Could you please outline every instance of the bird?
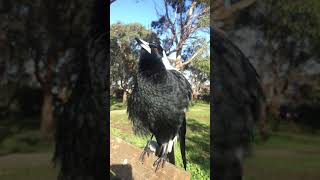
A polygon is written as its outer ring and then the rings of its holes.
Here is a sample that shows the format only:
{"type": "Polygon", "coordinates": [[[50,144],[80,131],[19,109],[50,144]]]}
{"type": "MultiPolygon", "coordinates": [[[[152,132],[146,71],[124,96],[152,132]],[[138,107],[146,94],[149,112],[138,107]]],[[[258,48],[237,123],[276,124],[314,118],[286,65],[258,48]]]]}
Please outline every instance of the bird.
{"type": "Polygon", "coordinates": [[[127,103],[127,110],[128,116],[132,123],[134,132],[139,135],[146,136],[151,135],[151,139],[147,143],[139,158],[143,163],[145,154],[149,155],[150,151],[149,145],[152,141],[152,138],[155,137],[157,144],[156,156],[159,158],[154,162],[153,166],[156,167],[155,172],[159,169],[160,165],[163,167],[168,158],[170,163],[175,164],[174,155],[174,145],[178,135],[180,141],[181,153],[184,167],[186,170],[185,144],[186,126],[186,113],[191,99],[192,91],[191,85],[183,74],[171,66],[163,49],[161,46],[159,41],[150,43],[138,38],[135,38],[137,44],[141,47],[137,73],[133,80],[133,88],[127,103]]]}
{"type": "Polygon", "coordinates": [[[262,89],[260,77],[249,60],[235,44],[230,41],[224,33],[220,31],[214,30],[211,34],[211,43],[212,41],[211,52],[213,55],[213,66],[211,74],[211,80],[213,92],[211,98],[213,113],[211,119],[211,152],[211,169],[213,179],[222,180],[238,180],[242,179],[242,163],[244,158],[250,155],[255,125],[265,117],[265,96],[262,89]]]}

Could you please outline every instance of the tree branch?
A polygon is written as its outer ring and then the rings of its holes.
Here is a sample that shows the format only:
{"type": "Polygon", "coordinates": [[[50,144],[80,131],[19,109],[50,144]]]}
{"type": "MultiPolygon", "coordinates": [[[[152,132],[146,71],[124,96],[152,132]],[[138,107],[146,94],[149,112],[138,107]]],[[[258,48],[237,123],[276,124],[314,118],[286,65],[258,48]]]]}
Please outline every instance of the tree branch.
{"type": "Polygon", "coordinates": [[[192,62],[199,54],[203,53],[204,50],[207,49],[207,46],[205,46],[201,48],[196,51],[196,53],[194,53],[192,57],[185,62],[181,64],[182,66],[183,67],[192,62]]]}
{"type": "MultiPolygon", "coordinates": [[[[176,13],[175,14],[174,24],[171,20],[168,13],[168,5],[167,1],[164,1],[165,5],[165,10],[166,18],[169,23],[169,29],[170,29],[173,36],[171,39],[174,41],[175,41],[176,44],[178,44],[177,34],[176,33],[175,29],[176,13]]],[[[177,13],[177,9],[176,7],[176,11],[177,13]]],[[[171,49],[172,44],[170,47],[171,49]]]]}
{"type": "Polygon", "coordinates": [[[188,21],[191,19],[193,18],[191,18],[193,14],[193,10],[196,5],[196,2],[193,0],[192,3],[192,4],[188,11],[188,15],[186,21],[185,20],[185,25],[190,22],[188,21]]]}

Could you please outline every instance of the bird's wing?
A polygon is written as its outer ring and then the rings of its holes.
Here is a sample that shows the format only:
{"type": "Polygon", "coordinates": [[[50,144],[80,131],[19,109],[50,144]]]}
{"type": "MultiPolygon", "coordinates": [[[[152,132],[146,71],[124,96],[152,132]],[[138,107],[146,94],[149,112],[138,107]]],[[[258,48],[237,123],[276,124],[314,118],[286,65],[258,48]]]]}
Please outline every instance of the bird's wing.
{"type": "MultiPolygon", "coordinates": [[[[216,32],[213,35],[213,56],[214,60],[212,77],[214,89],[214,93],[215,101],[221,101],[226,100],[234,102],[240,105],[248,104],[252,104],[260,99],[264,100],[265,99],[260,82],[259,77],[255,69],[250,62],[240,50],[229,40],[222,33],[216,32]]],[[[256,116],[255,116],[254,120],[260,119],[256,116]]]]}
{"type": "Polygon", "coordinates": [[[183,90],[184,93],[187,94],[187,95],[189,99],[190,100],[191,100],[192,94],[192,87],[191,85],[184,75],[180,72],[176,70],[167,70],[170,72],[178,79],[181,84],[180,85],[182,86],[183,90]]]}
{"type": "Polygon", "coordinates": [[[263,106],[265,99],[260,83],[259,76],[249,61],[245,56],[231,41],[226,38],[226,36],[219,32],[214,32],[212,36],[213,43],[212,47],[213,57],[213,70],[211,79],[213,83],[213,100],[214,119],[213,134],[216,135],[215,140],[229,143],[233,142],[235,146],[240,145],[247,144],[253,135],[254,123],[260,120],[263,115],[263,106]]]}

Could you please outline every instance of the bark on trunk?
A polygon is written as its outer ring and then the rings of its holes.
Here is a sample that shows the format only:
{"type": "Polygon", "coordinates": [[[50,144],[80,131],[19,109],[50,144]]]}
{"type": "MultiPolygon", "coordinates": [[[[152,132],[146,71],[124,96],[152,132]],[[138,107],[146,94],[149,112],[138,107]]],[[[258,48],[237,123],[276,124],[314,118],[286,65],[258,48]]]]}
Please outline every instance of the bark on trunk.
{"type": "Polygon", "coordinates": [[[123,103],[126,103],[127,101],[127,91],[125,89],[123,93],[123,98],[122,99],[123,103]]]}
{"type": "Polygon", "coordinates": [[[51,49],[49,50],[47,72],[45,78],[45,83],[44,81],[42,85],[43,87],[43,101],[41,115],[40,130],[42,134],[50,137],[52,132],[53,120],[53,96],[51,92],[51,84],[53,80],[53,74],[52,70],[54,65],[55,60],[56,62],[55,50],[51,49]]]}
{"type": "Polygon", "coordinates": [[[53,126],[53,97],[51,93],[46,90],[45,91],[43,97],[43,101],[41,113],[41,118],[40,129],[42,134],[48,136],[50,136],[52,132],[53,126]]]}

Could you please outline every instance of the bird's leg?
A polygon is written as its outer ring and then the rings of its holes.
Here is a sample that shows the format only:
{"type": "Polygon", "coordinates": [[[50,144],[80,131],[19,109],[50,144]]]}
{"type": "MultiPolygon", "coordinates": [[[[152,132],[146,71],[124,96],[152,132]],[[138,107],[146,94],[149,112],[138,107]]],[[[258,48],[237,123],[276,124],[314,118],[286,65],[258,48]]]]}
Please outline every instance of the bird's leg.
{"type": "Polygon", "coordinates": [[[149,147],[151,141],[153,137],[153,134],[150,139],[149,141],[148,139],[146,146],[145,146],[143,151],[140,156],[139,159],[143,164],[144,161],[144,157],[146,153],[149,158],[149,153],[152,153],[151,149],[149,147]]]}
{"type": "Polygon", "coordinates": [[[163,169],[165,163],[167,160],[168,148],[168,144],[166,143],[167,144],[162,144],[160,148],[160,154],[161,154],[158,158],[154,163],[153,166],[157,166],[156,167],[155,171],[157,171],[160,165],[161,165],[163,169]]]}

